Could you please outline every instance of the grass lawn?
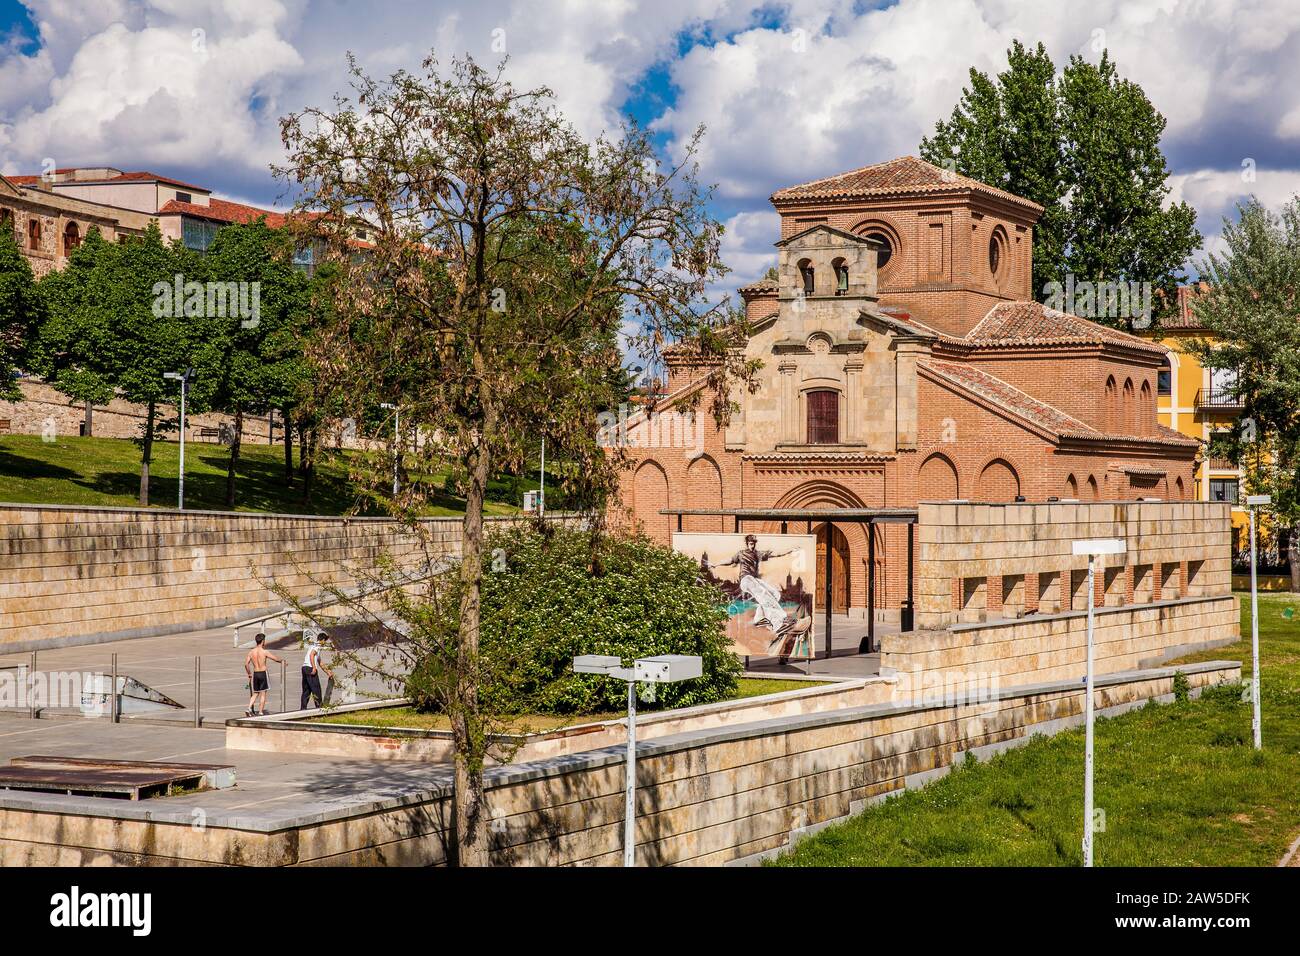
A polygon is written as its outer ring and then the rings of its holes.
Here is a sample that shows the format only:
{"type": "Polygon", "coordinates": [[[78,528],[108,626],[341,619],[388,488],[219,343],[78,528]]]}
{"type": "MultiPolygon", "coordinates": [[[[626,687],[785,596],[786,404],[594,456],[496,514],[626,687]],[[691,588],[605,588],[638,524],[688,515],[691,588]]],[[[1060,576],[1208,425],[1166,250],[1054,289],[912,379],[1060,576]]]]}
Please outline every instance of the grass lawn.
{"type": "MultiPolygon", "coordinates": [[[[61,437],[51,443],[32,435],[0,436],[0,502],[111,506],[136,506],[139,487],[140,449],[126,439],[61,437]]],[[[312,507],[305,508],[300,501],[301,484],[285,485],[283,471],[283,446],[243,444],[237,473],[236,510],[285,513],[344,514],[357,504],[356,490],[348,479],[347,454],[325,453],[317,467],[312,507]]],[[[186,446],[185,504],[188,510],[225,510],[225,487],[229,450],[220,444],[190,441],[186,446]]],[[[178,445],[175,441],[155,442],[151,474],[151,505],[173,509],[177,501],[178,445]]],[[[463,514],[463,499],[439,493],[428,508],[430,516],[463,514]]],[[[487,502],[486,514],[517,513],[518,508],[496,501],[487,502]]],[[[443,476],[435,476],[435,484],[441,486],[443,476]]]]}
{"type": "MultiPolygon", "coordinates": [[[[1095,805],[1104,812],[1104,831],[1095,835],[1096,863],[1103,866],[1276,865],[1300,827],[1300,597],[1284,595],[1259,599],[1264,751],[1258,755],[1251,745],[1251,708],[1236,689],[1212,690],[1197,700],[1145,708],[1096,723],[1095,805]]],[[[786,866],[1043,866],[1080,864],[1084,733],[1082,729],[1042,738],[983,763],[967,763],[937,782],[890,800],[799,844],[793,853],[771,863],[786,866]]],[[[1190,656],[1187,660],[1244,660],[1243,677],[1250,666],[1249,598],[1243,595],[1242,643],[1190,656]]]]}
{"type": "MultiPolygon", "coordinates": [[[[410,707],[398,707],[340,713],[314,719],[313,722],[340,724],[352,726],[374,726],[439,730],[449,730],[449,722],[443,715],[420,713],[410,707]]],[[[564,727],[622,718],[625,711],[580,715],[558,715],[538,714],[524,715],[510,723],[510,730],[521,733],[546,731],[564,727]]],[[[807,681],[758,678],[741,678],[735,700],[816,686],[821,684],[807,681]]]]}

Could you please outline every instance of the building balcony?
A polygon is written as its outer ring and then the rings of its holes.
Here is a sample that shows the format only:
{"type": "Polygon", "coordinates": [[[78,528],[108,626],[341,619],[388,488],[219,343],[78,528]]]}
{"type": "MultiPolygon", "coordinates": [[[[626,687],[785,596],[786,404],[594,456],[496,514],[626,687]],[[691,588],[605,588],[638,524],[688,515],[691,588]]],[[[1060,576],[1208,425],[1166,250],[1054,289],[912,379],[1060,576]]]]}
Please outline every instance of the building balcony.
{"type": "Polygon", "coordinates": [[[1199,409],[1224,410],[1240,410],[1245,406],[1240,397],[1233,395],[1231,391],[1221,388],[1198,389],[1195,405],[1199,409]]]}

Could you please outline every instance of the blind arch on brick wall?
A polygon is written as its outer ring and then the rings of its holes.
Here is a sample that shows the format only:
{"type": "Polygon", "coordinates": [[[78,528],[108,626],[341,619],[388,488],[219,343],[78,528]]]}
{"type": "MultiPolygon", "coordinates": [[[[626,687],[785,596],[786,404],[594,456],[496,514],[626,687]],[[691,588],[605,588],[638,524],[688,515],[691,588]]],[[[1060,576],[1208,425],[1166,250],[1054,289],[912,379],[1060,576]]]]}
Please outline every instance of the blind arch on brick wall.
{"type": "MultiPolygon", "coordinates": [[[[723,508],[722,493],[722,476],[717,464],[709,455],[703,455],[690,464],[687,471],[687,497],[685,507],[692,509],[719,509],[723,508]]],[[[723,517],[719,515],[711,516],[685,516],[684,524],[686,530],[692,531],[723,532],[723,517]]]]}
{"type": "Polygon", "coordinates": [[[1064,489],[1064,497],[1073,499],[1077,499],[1079,495],[1078,481],[1072,472],[1067,478],[1064,489]]]}
{"type": "Polygon", "coordinates": [[[1095,501],[1100,500],[1100,489],[1095,476],[1090,475],[1087,482],[1088,492],[1088,499],[1095,501]]]}
{"type": "Polygon", "coordinates": [[[1011,502],[1020,494],[1020,482],[1017,470],[1007,460],[999,458],[989,462],[982,471],[980,476],[977,495],[979,500],[989,502],[1011,502]]]}
{"type": "Polygon", "coordinates": [[[960,497],[958,470],[948,457],[938,452],[932,454],[924,461],[918,474],[918,500],[946,500],[960,497]]]}
{"type": "Polygon", "coordinates": [[[643,530],[652,540],[665,545],[670,544],[669,517],[659,512],[669,506],[669,491],[666,473],[656,461],[651,459],[643,462],[637,469],[634,479],[634,508],[642,523],[643,530]]]}

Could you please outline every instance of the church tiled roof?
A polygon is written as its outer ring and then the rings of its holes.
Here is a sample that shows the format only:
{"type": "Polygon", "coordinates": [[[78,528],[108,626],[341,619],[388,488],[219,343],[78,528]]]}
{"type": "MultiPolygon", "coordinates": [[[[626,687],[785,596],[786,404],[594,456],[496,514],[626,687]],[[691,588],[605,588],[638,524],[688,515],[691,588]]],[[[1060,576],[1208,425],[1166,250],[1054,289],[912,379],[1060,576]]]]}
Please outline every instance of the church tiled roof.
{"type": "Polygon", "coordinates": [[[1095,429],[1078,419],[1024,392],[1007,382],[973,365],[930,359],[919,363],[918,367],[926,369],[1036,426],[1060,438],[1125,441],[1193,447],[1201,444],[1196,440],[1159,424],[1154,435],[1108,434],[1095,429]]]}
{"type": "Polygon", "coordinates": [[[870,165],[832,176],[778,190],[770,199],[774,203],[902,195],[925,193],[931,194],[974,191],[1041,212],[1043,207],[1027,199],[937,166],[913,156],[905,156],[887,162],[870,165]]]}
{"type": "Polygon", "coordinates": [[[999,303],[963,339],[973,345],[1022,345],[1113,344],[1139,350],[1163,354],[1168,350],[1161,345],[1128,333],[1029,301],[999,303]]]}

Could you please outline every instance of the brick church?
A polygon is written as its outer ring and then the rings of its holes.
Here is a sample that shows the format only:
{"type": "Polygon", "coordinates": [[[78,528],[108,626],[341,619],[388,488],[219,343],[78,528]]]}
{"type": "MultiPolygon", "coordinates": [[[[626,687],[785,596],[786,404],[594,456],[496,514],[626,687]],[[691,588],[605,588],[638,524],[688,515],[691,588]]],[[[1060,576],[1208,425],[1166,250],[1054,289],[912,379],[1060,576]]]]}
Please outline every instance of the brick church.
{"type": "MultiPolygon", "coordinates": [[[[740,409],[723,430],[704,412],[702,450],[654,440],[650,420],[633,418],[628,433],[632,461],[621,490],[623,515],[666,545],[677,522],[660,509],[914,507],[920,500],[1012,501],[1190,499],[1199,442],[1157,423],[1156,378],[1167,350],[1161,345],[1032,302],[1032,230],[1043,209],[1032,202],[909,156],[777,191],[770,199],[781,218],[777,277],[740,288],[752,332],[745,351],[763,362],[756,392],[738,389],[732,397],[740,409]]],[[[863,525],[841,524],[832,529],[834,611],[856,617],[865,614],[868,543],[863,525]]],[[[883,619],[896,619],[906,585],[906,540],[901,526],[876,526],[876,607],[883,619]]],[[[701,387],[691,369],[668,356],[667,394],[655,407],[662,413],[701,387]]],[[[732,531],[732,523],[721,516],[684,516],[684,531],[732,531]]],[[[810,529],[820,535],[819,578],[827,545],[824,525],[810,529]]],[[[746,530],[780,531],[779,525],[753,523],[746,530]]]]}

